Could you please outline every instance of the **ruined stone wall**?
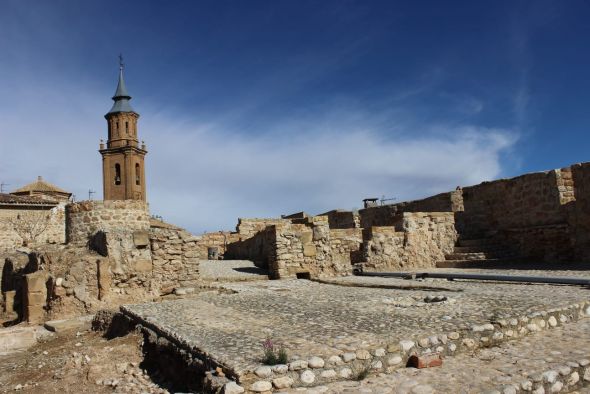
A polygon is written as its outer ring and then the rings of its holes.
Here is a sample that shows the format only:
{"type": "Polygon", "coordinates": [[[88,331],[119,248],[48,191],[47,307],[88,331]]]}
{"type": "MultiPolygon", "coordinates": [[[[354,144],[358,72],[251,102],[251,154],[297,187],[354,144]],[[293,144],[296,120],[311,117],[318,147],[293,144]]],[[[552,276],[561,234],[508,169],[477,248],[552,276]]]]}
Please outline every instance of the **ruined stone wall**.
{"type": "Polygon", "coordinates": [[[199,259],[207,259],[207,250],[204,251],[200,244],[201,238],[193,235],[181,229],[161,228],[152,227],[150,230],[150,240],[153,263],[153,276],[159,287],[163,292],[167,292],[172,288],[179,286],[183,286],[198,280],[199,276],[199,259]]]}
{"type": "Polygon", "coordinates": [[[405,212],[459,212],[464,210],[462,193],[461,189],[451,192],[439,194],[425,199],[417,200],[366,208],[359,211],[361,228],[368,228],[374,226],[393,226],[399,219],[399,215],[405,212]]]}
{"type": "Polygon", "coordinates": [[[274,227],[276,234],[276,258],[271,261],[270,271],[273,278],[291,278],[301,274],[313,278],[331,276],[349,275],[352,271],[352,264],[360,260],[360,248],[362,240],[361,229],[352,229],[346,230],[330,229],[327,215],[309,218],[308,224],[284,224],[274,227]]]}
{"type": "Polygon", "coordinates": [[[221,232],[205,233],[197,237],[199,238],[198,242],[197,242],[199,253],[200,258],[204,259],[208,259],[208,252],[209,248],[216,248],[218,254],[218,258],[224,258],[228,245],[239,240],[241,236],[237,233],[233,232],[219,231],[221,232]]]}
{"type": "Polygon", "coordinates": [[[367,269],[384,270],[400,270],[412,268],[430,268],[435,267],[437,261],[444,261],[445,255],[453,251],[457,238],[457,233],[455,229],[454,216],[452,212],[411,213],[407,212],[402,214],[392,226],[374,226],[364,230],[363,253],[367,269]]]}
{"type": "Polygon", "coordinates": [[[0,251],[5,251],[14,249],[23,245],[23,238],[24,234],[15,228],[13,222],[15,220],[30,222],[39,220],[41,225],[44,229],[42,233],[30,244],[32,245],[49,243],[61,244],[65,243],[65,221],[64,204],[62,204],[50,209],[17,209],[13,208],[9,209],[0,209],[0,251]]]}
{"type": "Polygon", "coordinates": [[[260,268],[268,269],[270,262],[274,260],[276,249],[276,230],[274,225],[270,225],[265,228],[255,233],[253,236],[230,243],[227,248],[225,256],[226,259],[236,259],[251,260],[260,268]]]}
{"type": "MultiPolygon", "coordinates": [[[[499,180],[463,188],[464,213],[460,218],[460,231],[462,236],[466,238],[478,238],[488,236],[503,230],[511,230],[567,223],[567,213],[562,204],[565,197],[558,188],[558,179],[563,180],[562,172],[558,170],[523,175],[515,178],[499,180]]],[[[569,174],[566,170],[563,175],[569,174]]]]}
{"type": "Polygon", "coordinates": [[[569,216],[569,224],[572,230],[571,238],[573,246],[573,252],[575,261],[579,261],[590,262],[590,163],[575,164],[571,168],[572,179],[575,186],[574,192],[575,198],[575,202],[571,202],[567,204],[569,216]]]}
{"type": "Polygon", "coordinates": [[[291,222],[287,219],[261,218],[239,218],[237,223],[236,229],[239,235],[239,240],[244,240],[252,237],[269,226],[283,223],[287,223],[291,222]]]}
{"type": "Polygon", "coordinates": [[[358,212],[338,210],[333,210],[319,216],[324,216],[328,217],[329,225],[330,229],[339,229],[360,228],[360,218],[358,212]]]}
{"type": "Polygon", "coordinates": [[[66,205],[66,239],[68,243],[85,244],[88,242],[89,238],[99,231],[105,232],[120,231],[122,230],[128,233],[138,230],[143,231],[148,231],[150,227],[148,204],[142,201],[132,200],[108,200],[104,201],[83,201],[66,205]]]}
{"type": "Polygon", "coordinates": [[[275,225],[287,225],[291,223],[291,219],[279,219],[269,218],[265,219],[257,218],[250,219],[240,218],[236,227],[238,233],[232,233],[226,246],[224,259],[238,259],[251,260],[258,266],[262,268],[268,268],[270,263],[273,259],[276,251],[275,242],[276,238],[274,228],[275,225]]]}

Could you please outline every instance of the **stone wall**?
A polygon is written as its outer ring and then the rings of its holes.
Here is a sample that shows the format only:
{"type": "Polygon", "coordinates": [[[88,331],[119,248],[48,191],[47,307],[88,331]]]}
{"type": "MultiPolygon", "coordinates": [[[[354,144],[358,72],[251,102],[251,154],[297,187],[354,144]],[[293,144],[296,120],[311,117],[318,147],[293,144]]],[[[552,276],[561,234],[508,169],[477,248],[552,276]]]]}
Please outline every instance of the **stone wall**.
{"type": "Polygon", "coordinates": [[[248,238],[244,238],[228,244],[225,256],[226,259],[251,260],[260,268],[268,269],[270,264],[276,257],[276,225],[269,225],[248,238]]]}
{"type": "Polygon", "coordinates": [[[561,170],[554,170],[545,172],[528,174],[509,179],[504,179],[463,188],[464,213],[458,222],[462,236],[469,239],[485,237],[501,231],[567,223],[567,213],[562,203],[565,199],[558,187],[558,179],[562,180],[561,170]]]}
{"type": "Polygon", "coordinates": [[[366,208],[359,211],[361,228],[369,228],[373,226],[391,226],[395,224],[398,219],[398,216],[405,212],[458,212],[463,211],[463,198],[461,188],[454,191],[446,193],[442,193],[425,199],[403,202],[398,203],[366,208]]]}
{"type": "Polygon", "coordinates": [[[198,280],[199,276],[199,260],[207,258],[207,252],[199,245],[200,237],[196,237],[181,229],[161,228],[152,227],[150,231],[150,239],[153,263],[153,274],[154,278],[158,283],[159,288],[164,292],[168,292],[172,288],[178,286],[183,286],[198,280]]]}
{"type": "Polygon", "coordinates": [[[40,226],[43,230],[30,245],[52,243],[61,244],[65,243],[65,221],[64,204],[60,204],[54,207],[34,209],[16,208],[0,208],[0,251],[5,251],[14,249],[23,245],[25,235],[22,231],[31,226],[38,221],[40,226]],[[26,227],[22,230],[16,229],[13,223],[14,220],[24,221],[19,227],[26,227]]]}
{"type": "MultiPolygon", "coordinates": [[[[590,262],[590,229],[588,211],[588,201],[590,194],[589,182],[587,174],[590,162],[554,170],[528,174],[508,179],[502,179],[462,188],[425,199],[363,209],[359,212],[361,219],[361,227],[368,230],[372,227],[397,226],[403,212],[455,212],[455,229],[462,240],[484,239],[498,251],[497,257],[510,256],[514,261],[525,260],[540,262],[590,262]]],[[[392,236],[391,242],[397,242],[397,237],[390,234],[391,230],[382,230],[383,234],[377,237],[385,237],[385,233],[392,236]]]]}
{"type": "Polygon", "coordinates": [[[124,231],[128,233],[138,230],[147,232],[150,228],[149,212],[147,203],[135,200],[108,201],[83,201],[66,205],[66,239],[68,243],[85,244],[88,242],[89,238],[99,231],[105,232],[120,231],[124,231]]]}
{"type": "Polygon", "coordinates": [[[318,216],[328,216],[329,226],[332,229],[339,229],[360,228],[360,217],[358,212],[339,210],[333,210],[320,215],[318,216]]]}
{"type": "Polygon", "coordinates": [[[575,186],[574,192],[575,198],[575,202],[570,202],[567,204],[569,215],[569,224],[571,229],[571,236],[574,253],[573,251],[575,261],[579,261],[590,262],[590,163],[575,164],[571,168],[572,179],[575,186]]]}
{"type": "Polygon", "coordinates": [[[365,229],[363,233],[363,251],[366,268],[377,270],[401,270],[413,268],[430,268],[435,267],[437,261],[443,261],[446,254],[451,253],[457,240],[457,233],[455,229],[454,216],[452,212],[413,213],[407,212],[397,216],[396,222],[391,226],[375,226],[365,229]]]}
{"type": "Polygon", "coordinates": [[[276,250],[275,259],[271,260],[270,269],[271,277],[278,278],[290,278],[299,276],[312,278],[347,275],[351,274],[353,263],[360,262],[360,248],[362,240],[362,233],[360,229],[350,229],[346,230],[330,229],[327,216],[316,216],[309,219],[307,224],[285,224],[274,227],[276,234],[276,250]]]}
{"type": "Polygon", "coordinates": [[[240,240],[248,239],[254,236],[259,232],[265,229],[266,227],[283,223],[290,223],[290,220],[286,219],[260,218],[239,218],[236,228],[240,240]]]}

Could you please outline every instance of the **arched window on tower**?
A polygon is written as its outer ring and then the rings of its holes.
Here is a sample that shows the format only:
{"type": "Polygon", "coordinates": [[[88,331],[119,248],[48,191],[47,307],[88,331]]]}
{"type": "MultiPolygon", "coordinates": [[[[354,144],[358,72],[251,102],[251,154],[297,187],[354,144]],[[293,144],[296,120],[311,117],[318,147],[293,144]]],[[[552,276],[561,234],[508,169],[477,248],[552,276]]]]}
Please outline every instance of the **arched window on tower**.
{"type": "Polygon", "coordinates": [[[135,165],[135,169],[136,185],[140,185],[141,184],[140,179],[141,181],[140,170],[140,166],[137,162],[135,165]]]}
{"type": "Polygon", "coordinates": [[[120,164],[116,163],[118,164],[115,164],[115,176],[114,181],[115,185],[121,185],[121,171],[120,164]]]}
{"type": "Polygon", "coordinates": [[[126,133],[128,136],[129,132],[129,122],[127,121],[125,123],[126,133]]]}

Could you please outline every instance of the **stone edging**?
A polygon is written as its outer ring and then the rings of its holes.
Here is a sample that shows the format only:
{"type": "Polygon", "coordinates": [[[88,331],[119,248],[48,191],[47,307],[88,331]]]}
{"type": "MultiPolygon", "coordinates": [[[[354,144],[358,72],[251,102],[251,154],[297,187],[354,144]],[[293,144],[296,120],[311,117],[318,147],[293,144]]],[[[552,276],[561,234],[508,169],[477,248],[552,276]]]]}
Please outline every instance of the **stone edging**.
{"type": "Polygon", "coordinates": [[[565,389],[567,393],[573,389],[582,387],[585,383],[590,383],[590,360],[586,359],[580,359],[576,361],[569,361],[554,369],[535,374],[528,378],[524,378],[519,384],[501,385],[496,390],[487,394],[499,394],[503,393],[508,394],[514,394],[526,392],[543,393],[548,392],[552,393],[561,392],[565,389]]]}
{"type": "MultiPolygon", "coordinates": [[[[164,332],[122,306],[121,311],[134,319],[138,323],[149,328],[153,331],[171,341],[213,367],[220,367],[225,375],[235,380],[240,386],[232,382],[233,389],[238,391],[245,386],[251,392],[264,392],[274,389],[283,389],[293,387],[308,387],[340,380],[354,379],[356,375],[365,370],[372,373],[384,372],[390,373],[399,368],[405,366],[410,356],[435,352],[448,357],[464,351],[469,351],[477,348],[494,346],[506,341],[522,337],[530,333],[557,327],[571,321],[575,321],[590,314],[590,301],[585,301],[562,308],[556,308],[521,316],[499,320],[495,322],[472,326],[470,330],[458,331],[418,338],[403,339],[396,343],[391,343],[384,347],[372,349],[362,349],[330,356],[326,359],[314,355],[307,360],[295,360],[286,365],[266,366],[262,365],[252,371],[236,371],[211,358],[207,352],[190,346],[180,338],[176,338],[173,333],[164,332]]],[[[575,379],[574,372],[584,377],[588,370],[582,371],[583,367],[578,360],[579,367],[567,374],[568,378],[575,379]]],[[[555,384],[559,381],[560,374],[553,379],[554,374],[549,373],[543,384],[555,384]]],[[[539,386],[539,382],[531,381],[531,384],[539,386]]],[[[562,385],[570,384],[567,379],[562,385]]]]}

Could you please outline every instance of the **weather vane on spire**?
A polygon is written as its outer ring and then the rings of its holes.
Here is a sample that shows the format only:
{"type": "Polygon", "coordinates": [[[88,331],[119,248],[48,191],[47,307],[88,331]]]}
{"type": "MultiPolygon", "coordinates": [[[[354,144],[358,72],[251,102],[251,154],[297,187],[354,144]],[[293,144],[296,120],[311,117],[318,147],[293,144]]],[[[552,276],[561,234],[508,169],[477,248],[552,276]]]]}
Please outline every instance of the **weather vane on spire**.
{"type": "Polygon", "coordinates": [[[123,57],[121,53],[119,56],[119,61],[120,69],[122,70],[124,68],[123,57]]]}

